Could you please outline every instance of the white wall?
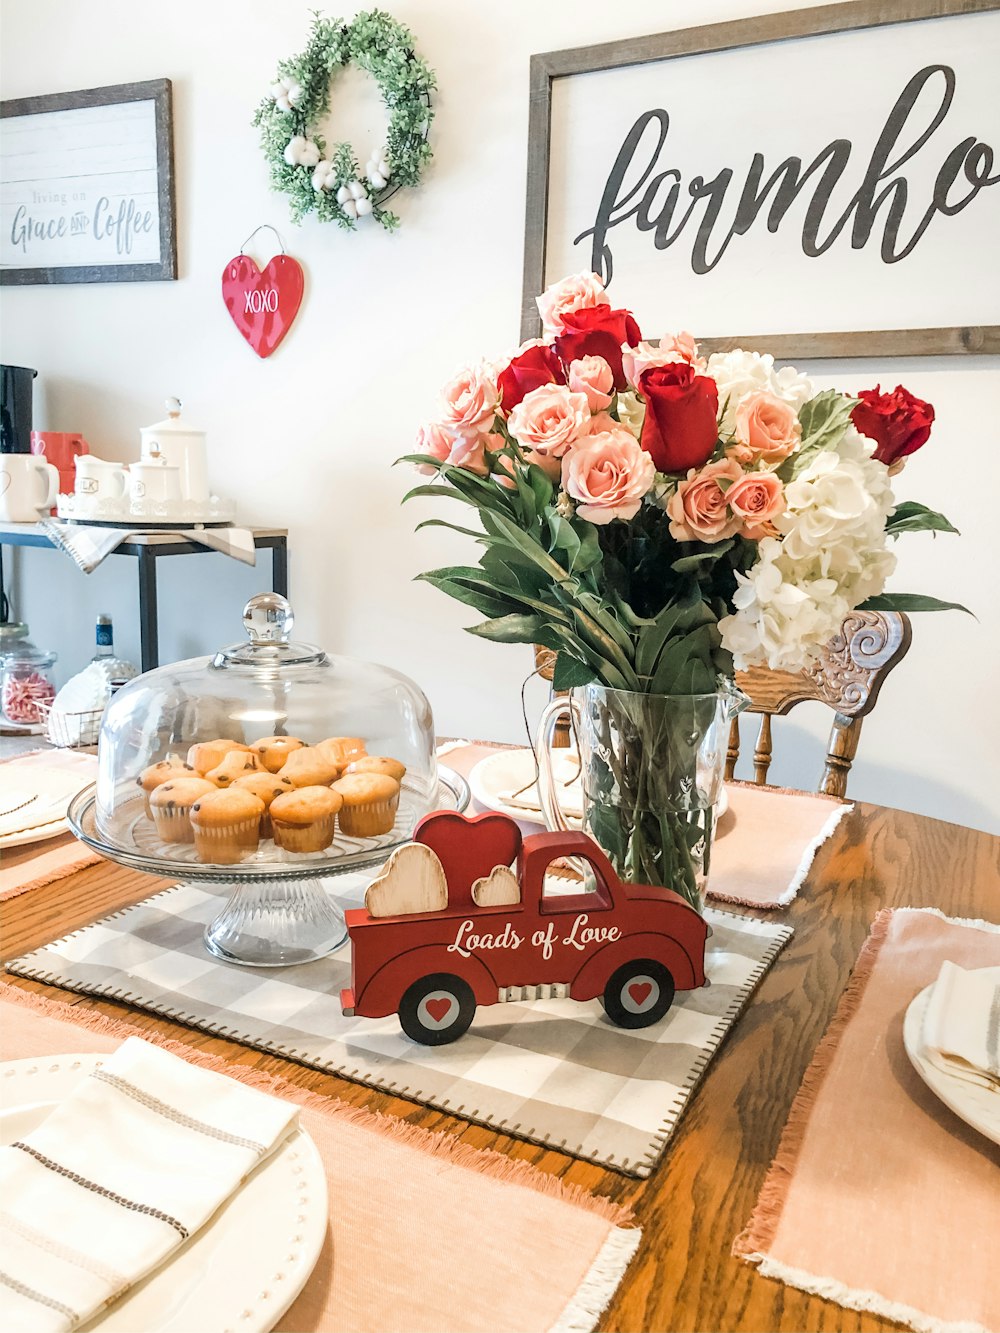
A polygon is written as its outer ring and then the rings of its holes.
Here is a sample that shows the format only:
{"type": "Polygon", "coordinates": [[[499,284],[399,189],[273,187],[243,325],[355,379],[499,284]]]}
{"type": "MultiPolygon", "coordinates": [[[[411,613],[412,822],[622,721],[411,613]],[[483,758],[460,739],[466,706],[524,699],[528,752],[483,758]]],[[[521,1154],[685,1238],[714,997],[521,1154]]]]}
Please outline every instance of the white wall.
{"type": "MultiPolygon", "coordinates": [[[[214,482],[237,499],[243,519],[290,528],[292,596],[302,636],[338,651],[391,662],[418,679],[431,697],[440,732],[515,739],[521,734],[520,685],[531,664],[528,648],[487,645],[461,632],[471,615],[412,577],[422,569],[466,559],[465,542],[438,529],[412,533],[432,506],[397,507],[411,478],[390,466],[432,409],[437,388],[463,360],[504,351],[518,339],[529,53],[657,31],[696,15],[656,0],[634,0],[626,6],[576,0],[510,0],[498,7],[443,0],[393,0],[392,13],[411,26],[439,81],[433,164],[423,188],[398,198],[403,227],[392,237],[371,228],[353,236],[314,222],[290,226],[284,200],[271,194],[250,117],[280,58],[303,48],[310,19],[306,0],[178,0],[159,8],[123,0],[3,0],[2,96],[13,97],[161,77],[173,80],[180,281],[170,283],[4,288],[1,359],[38,367],[36,426],[84,432],[96,452],[125,461],[138,453],[138,427],[159,418],[165,395],[180,394],[189,418],[208,429],[214,482]],[[274,358],[259,362],[232,327],[218,292],[223,267],[255,225],[275,224],[307,272],[307,293],[297,323],[274,358]]],[[[913,648],[867,722],[851,794],[980,827],[1000,829],[995,756],[1000,748],[995,680],[1000,633],[995,567],[999,373],[995,358],[941,359],[809,365],[817,383],[850,389],[903,382],[938,410],[933,441],[909,464],[900,493],[944,510],[963,532],[962,540],[918,535],[902,541],[895,587],[965,601],[979,615],[917,618],[913,648]]],[[[54,551],[20,553],[15,591],[36,640],[59,648],[66,675],[89,656],[94,612],[113,612],[120,646],[137,658],[133,563],[119,556],[87,580],[54,551]]],[[[265,555],[258,574],[214,555],[164,562],[164,654],[181,657],[239,637],[241,600],[270,577],[265,555]]],[[[814,783],[826,720],[801,709],[779,729],[776,781],[814,783]]],[[[379,102],[353,73],[333,96],[343,135],[365,150],[378,136],[379,102]]],[[[695,17],[705,23],[795,6],[764,0],[704,0],[695,17]]],[[[264,237],[257,258],[271,255],[264,237]]]]}

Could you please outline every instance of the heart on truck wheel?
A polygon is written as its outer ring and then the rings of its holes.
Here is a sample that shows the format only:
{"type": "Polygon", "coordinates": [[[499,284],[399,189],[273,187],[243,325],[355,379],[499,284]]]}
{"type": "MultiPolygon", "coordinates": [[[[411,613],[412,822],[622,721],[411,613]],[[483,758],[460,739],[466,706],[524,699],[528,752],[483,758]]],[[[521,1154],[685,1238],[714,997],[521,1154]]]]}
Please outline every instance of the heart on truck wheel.
{"type": "Polygon", "coordinates": [[[628,988],[628,994],[630,998],[637,1007],[643,1006],[652,991],[652,982],[638,982],[631,984],[628,988]]]}
{"type": "Polygon", "coordinates": [[[262,358],[270,356],[285,337],[299,310],[304,290],[304,273],[298,261],[284,253],[275,255],[261,271],[250,256],[241,253],[227,263],[222,276],[222,294],[227,309],[234,323],[255,353],[262,358]]]}
{"type": "Polygon", "coordinates": [[[425,1006],[428,1013],[435,1023],[440,1024],[448,1014],[452,1007],[453,1000],[446,998],[428,999],[425,1002],[425,1006]]]}

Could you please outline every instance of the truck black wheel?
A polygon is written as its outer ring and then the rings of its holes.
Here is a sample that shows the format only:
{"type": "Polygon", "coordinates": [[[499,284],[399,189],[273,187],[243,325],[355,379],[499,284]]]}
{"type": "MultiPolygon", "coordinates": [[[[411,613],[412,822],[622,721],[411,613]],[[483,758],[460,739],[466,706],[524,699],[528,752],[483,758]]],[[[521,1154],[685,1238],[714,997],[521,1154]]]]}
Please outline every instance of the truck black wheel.
{"type": "Polygon", "coordinates": [[[647,958],[628,962],[617,969],[607,983],[601,1001],[607,1015],[612,1022],[621,1027],[634,1029],[648,1026],[656,1022],[666,1014],[674,1000],[675,986],[671,973],[661,964],[647,958]]]}
{"type": "Polygon", "coordinates": [[[450,1043],[460,1037],[468,1030],[476,1011],[476,1002],[472,989],[464,980],[451,974],[431,974],[412,984],[404,994],[398,1008],[398,1017],[404,1033],[413,1041],[432,1046],[450,1043]]]}

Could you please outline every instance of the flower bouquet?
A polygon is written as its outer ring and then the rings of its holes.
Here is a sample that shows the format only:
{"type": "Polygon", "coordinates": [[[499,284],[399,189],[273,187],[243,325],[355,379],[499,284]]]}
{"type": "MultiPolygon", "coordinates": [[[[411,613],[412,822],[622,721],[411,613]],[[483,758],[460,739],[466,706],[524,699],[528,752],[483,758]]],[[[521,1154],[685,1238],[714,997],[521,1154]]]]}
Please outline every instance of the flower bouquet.
{"type": "Polygon", "coordinates": [[[405,458],[433,477],[407,496],[449,496],[477,512],[476,530],[431,518],[476,540],[483,548],[478,564],[433,570],[420,577],[488,617],[469,632],[498,642],[539,644],[555,652],[554,689],[583,689],[578,711],[586,825],[624,878],[674,887],[698,905],[707,870],[735,670],[757,663],[792,671],[808,665],[856,607],[908,611],[954,607],[929,597],[882,591],[897,562],[890,541],[907,530],[956,531],[944,517],[915,502],[896,503],[890,479],[929,437],[934,410],[899,387],[893,394],[817,392],[805,376],[758,353],[738,351],[705,357],[687,332],[646,343],[631,312],[613,308],[598,276],[586,273],[558,282],[537,299],[545,336],[525,343],[509,358],[465,367],[444,386],[437,416],[418,432],[417,451],[405,458]]]}

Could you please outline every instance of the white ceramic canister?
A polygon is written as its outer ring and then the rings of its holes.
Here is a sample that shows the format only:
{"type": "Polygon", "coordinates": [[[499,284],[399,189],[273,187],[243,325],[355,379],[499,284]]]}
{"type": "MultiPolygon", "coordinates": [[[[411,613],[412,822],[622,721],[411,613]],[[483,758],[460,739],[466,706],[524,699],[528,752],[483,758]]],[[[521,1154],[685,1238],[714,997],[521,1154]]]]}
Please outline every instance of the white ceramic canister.
{"type": "Polygon", "coordinates": [[[168,417],[164,420],[140,430],[142,462],[153,461],[160,456],[168,465],[178,467],[181,496],[185,501],[203,503],[209,500],[206,433],[192,428],[182,421],[180,415],[181,405],[179,399],[167,399],[168,417]]]}
{"type": "Polygon", "coordinates": [[[160,455],[155,455],[150,459],[131,464],[129,469],[130,481],[130,493],[132,501],[153,502],[164,504],[180,503],[181,499],[180,471],[176,465],[170,465],[160,455]]]}

